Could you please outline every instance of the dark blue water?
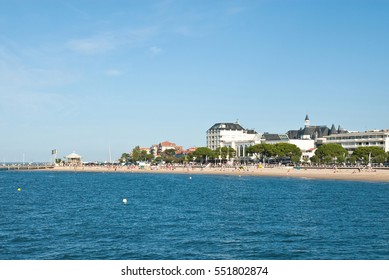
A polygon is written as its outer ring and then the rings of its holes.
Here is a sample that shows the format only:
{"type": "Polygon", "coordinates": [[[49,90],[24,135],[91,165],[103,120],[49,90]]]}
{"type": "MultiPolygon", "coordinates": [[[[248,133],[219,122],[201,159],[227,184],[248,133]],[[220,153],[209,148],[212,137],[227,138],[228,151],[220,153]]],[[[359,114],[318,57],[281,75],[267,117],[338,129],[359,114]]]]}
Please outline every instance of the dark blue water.
{"type": "Polygon", "coordinates": [[[249,177],[193,175],[41,172],[16,172],[2,171],[0,175],[0,259],[207,259],[389,259],[389,183],[378,183],[249,177]],[[122,204],[123,196],[127,198],[128,204],[122,204]]]}

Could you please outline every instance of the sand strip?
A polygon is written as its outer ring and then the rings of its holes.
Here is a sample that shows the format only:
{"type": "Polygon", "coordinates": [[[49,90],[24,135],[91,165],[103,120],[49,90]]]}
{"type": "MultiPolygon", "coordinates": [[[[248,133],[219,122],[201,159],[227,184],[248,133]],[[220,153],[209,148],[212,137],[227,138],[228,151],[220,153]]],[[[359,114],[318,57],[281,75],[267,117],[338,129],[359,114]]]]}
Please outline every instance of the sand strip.
{"type": "Polygon", "coordinates": [[[225,168],[216,167],[212,168],[195,168],[177,167],[173,169],[167,168],[146,167],[143,169],[127,167],[108,167],[102,166],[94,167],[87,166],[83,167],[56,167],[49,171],[61,171],[84,172],[117,172],[140,173],[152,173],[156,174],[160,173],[173,174],[189,174],[193,175],[198,174],[213,174],[239,176],[261,176],[284,177],[292,177],[301,178],[320,179],[339,180],[364,181],[389,182],[389,170],[378,170],[374,169],[370,170],[346,169],[306,169],[302,168],[298,170],[294,168],[286,167],[263,168],[249,167],[245,169],[225,168]]]}

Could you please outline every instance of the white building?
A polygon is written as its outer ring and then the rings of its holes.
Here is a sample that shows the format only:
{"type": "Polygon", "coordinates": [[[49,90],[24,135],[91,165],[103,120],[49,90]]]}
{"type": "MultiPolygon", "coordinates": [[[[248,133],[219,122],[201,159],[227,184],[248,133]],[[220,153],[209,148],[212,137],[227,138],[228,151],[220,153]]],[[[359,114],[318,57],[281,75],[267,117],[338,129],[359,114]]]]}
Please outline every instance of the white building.
{"type": "Polygon", "coordinates": [[[310,120],[307,113],[304,122],[304,128],[300,128],[299,130],[289,130],[287,133],[289,139],[313,140],[314,140],[317,145],[323,144],[324,140],[324,137],[327,136],[336,134],[347,133],[347,130],[343,129],[339,126],[338,125],[338,129],[336,129],[334,123],[331,128],[330,128],[325,125],[316,125],[312,126],[310,123],[310,120]]]}
{"type": "Polygon", "coordinates": [[[208,129],[206,133],[207,147],[213,150],[215,150],[220,147],[230,147],[234,149],[237,153],[238,158],[245,155],[245,149],[250,146],[260,143],[261,139],[261,135],[257,134],[254,130],[248,130],[243,128],[240,124],[236,123],[216,123],[209,129],[208,129]]]}
{"type": "Polygon", "coordinates": [[[313,140],[295,139],[290,139],[288,143],[296,145],[303,153],[307,151],[309,151],[315,148],[315,141],[313,140]]]}
{"type": "Polygon", "coordinates": [[[389,152],[389,130],[370,130],[372,131],[358,132],[354,132],[325,136],[325,144],[331,143],[335,143],[339,144],[351,153],[354,150],[359,147],[366,147],[377,146],[382,148],[385,152],[389,152]]]}
{"type": "Polygon", "coordinates": [[[264,143],[271,144],[282,143],[289,143],[294,144],[304,152],[308,153],[314,149],[315,145],[315,141],[310,139],[289,139],[288,134],[271,134],[267,133],[263,134],[259,134],[253,130],[244,129],[239,123],[217,123],[207,130],[206,139],[207,137],[207,147],[213,150],[223,147],[232,147],[236,152],[236,157],[242,158],[247,156],[247,148],[254,145],[264,143]]]}
{"type": "Polygon", "coordinates": [[[240,158],[242,157],[246,157],[247,155],[247,148],[254,145],[262,143],[262,135],[260,134],[255,134],[254,138],[250,140],[246,141],[239,141],[223,142],[224,146],[231,147],[236,151],[236,156],[240,158]]]}

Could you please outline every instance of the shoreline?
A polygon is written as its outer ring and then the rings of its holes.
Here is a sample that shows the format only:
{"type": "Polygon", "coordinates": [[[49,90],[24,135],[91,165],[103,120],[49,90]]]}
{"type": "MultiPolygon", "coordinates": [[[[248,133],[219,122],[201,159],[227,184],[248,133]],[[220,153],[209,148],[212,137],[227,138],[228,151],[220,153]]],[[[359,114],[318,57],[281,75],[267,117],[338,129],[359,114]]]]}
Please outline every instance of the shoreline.
{"type": "Polygon", "coordinates": [[[389,170],[379,170],[375,169],[358,171],[358,169],[307,169],[301,168],[300,170],[290,167],[269,167],[263,168],[249,167],[246,169],[241,169],[214,167],[204,168],[188,168],[184,167],[166,168],[147,167],[143,169],[123,167],[113,167],[99,166],[97,167],[84,166],[80,167],[53,167],[55,168],[39,171],[70,172],[101,172],[124,173],[137,173],[160,174],[177,174],[200,175],[220,175],[243,176],[255,176],[272,177],[289,178],[316,179],[335,180],[356,181],[379,182],[389,183],[389,170]]]}

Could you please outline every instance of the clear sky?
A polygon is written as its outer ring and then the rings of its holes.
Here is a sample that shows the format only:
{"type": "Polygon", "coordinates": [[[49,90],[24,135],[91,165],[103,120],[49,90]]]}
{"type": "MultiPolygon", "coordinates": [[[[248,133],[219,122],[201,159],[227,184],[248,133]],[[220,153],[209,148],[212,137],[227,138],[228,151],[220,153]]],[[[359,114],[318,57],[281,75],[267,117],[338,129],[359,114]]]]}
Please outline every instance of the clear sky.
{"type": "Polygon", "coordinates": [[[260,132],[282,133],[303,126],[306,113],[310,115],[311,125],[337,125],[352,130],[389,129],[389,1],[367,0],[270,0],[240,1],[194,0],[190,1],[78,0],[0,0],[0,161],[22,161],[23,155],[26,161],[50,161],[51,149],[58,149],[60,158],[74,151],[82,155],[86,161],[109,160],[109,146],[114,160],[137,145],[145,147],[167,140],[188,147],[206,145],[205,132],[216,122],[239,122],[242,126],[260,132]]]}

